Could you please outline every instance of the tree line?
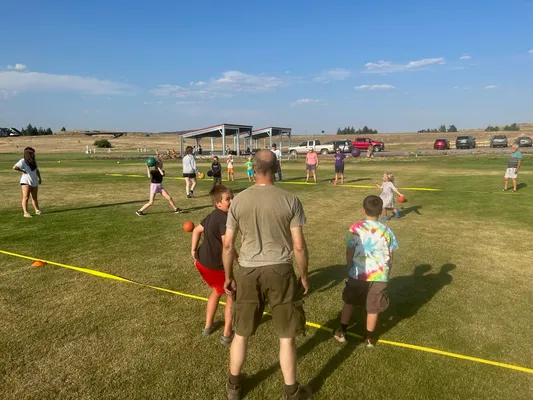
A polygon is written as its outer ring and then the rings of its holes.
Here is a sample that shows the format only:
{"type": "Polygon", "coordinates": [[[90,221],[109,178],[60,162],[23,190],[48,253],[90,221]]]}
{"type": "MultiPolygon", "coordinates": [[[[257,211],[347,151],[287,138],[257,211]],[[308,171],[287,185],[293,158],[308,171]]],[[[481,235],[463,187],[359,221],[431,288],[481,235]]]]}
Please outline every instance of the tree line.
{"type": "MultiPolygon", "coordinates": [[[[505,125],[502,130],[505,131],[520,131],[520,128],[517,123],[514,123],[510,125],[505,125]]],[[[499,126],[493,126],[489,125],[485,130],[485,132],[496,132],[500,131],[500,130],[499,126]]]]}
{"type": "Polygon", "coordinates": [[[31,123],[25,128],[21,128],[20,132],[22,136],[34,136],[49,135],[53,135],[53,131],[49,128],[45,129],[42,127],[38,127],[38,128],[34,126],[33,127],[31,123]]]}
{"type": "Polygon", "coordinates": [[[345,127],[344,129],[338,128],[336,134],[337,135],[351,135],[372,134],[376,134],[379,132],[375,129],[371,129],[365,125],[364,127],[357,130],[355,130],[353,126],[351,127],[345,127]]]}
{"type": "Polygon", "coordinates": [[[439,128],[431,129],[431,128],[419,130],[418,133],[437,133],[454,132],[458,132],[458,130],[455,125],[451,124],[447,129],[445,125],[441,125],[439,128]]]}

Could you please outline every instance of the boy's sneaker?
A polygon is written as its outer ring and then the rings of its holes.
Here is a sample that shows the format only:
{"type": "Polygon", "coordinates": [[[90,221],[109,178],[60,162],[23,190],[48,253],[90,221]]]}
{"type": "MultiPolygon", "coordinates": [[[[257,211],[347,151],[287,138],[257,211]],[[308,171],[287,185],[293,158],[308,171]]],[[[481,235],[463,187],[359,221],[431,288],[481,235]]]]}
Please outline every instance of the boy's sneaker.
{"type": "Polygon", "coordinates": [[[212,334],[214,332],[220,327],[221,323],[220,321],[214,321],[211,327],[209,328],[203,328],[202,333],[203,336],[208,336],[212,334]]]}
{"type": "Polygon", "coordinates": [[[242,385],[232,385],[229,381],[226,381],[226,388],[227,396],[228,400],[241,400],[242,392],[242,385]]]}
{"type": "Polygon", "coordinates": [[[229,335],[231,336],[227,336],[221,335],[220,340],[220,342],[222,345],[229,346],[232,342],[234,335],[234,333],[233,333],[229,335]]]}
{"type": "Polygon", "coordinates": [[[24,216],[26,218],[32,218],[32,215],[29,213],[24,213],[23,217],[24,216]]]}
{"type": "Polygon", "coordinates": [[[37,215],[41,215],[42,214],[40,210],[36,210],[35,213],[37,215]]]}
{"type": "Polygon", "coordinates": [[[400,213],[398,209],[395,213],[395,217],[398,218],[400,218],[400,213]]]}
{"type": "Polygon", "coordinates": [[[141,210],[137,210],[139,211],[136,211],[136,215],[140,216],[144,216],[145,215],[141,210]]]}
{"type": "Polygon", "coordinates": [[[382,216],[381,221],[387,221],[391,218],[387,217],[383,217],[382,216]]]}
{"type": "Polygon", "coordinates": [[[182,213],[184,210],[180,208],[177,208],[173,211],[176,213],[182,213]]]}
{"type": "Polygon", "coordinates": [[[346,341],[345,333],[343,332],[341,328],[339,328],[333,335],[335,339],[336,340],[340,343],[345,343],[346,341]]]}
{"type": "Polygon", "coordinates": [[[374,348],[376,346],[377,340],[373,337],[365,337],[364,341],[367,348],[374,348]]]}
{"type": "Polygon", "coordinates": [[[299,400],[310,399],[312,396],[312,392],[311,388],[307,385],[299,385],[297,390],[295,394],[291,395],[284,393],[283,399],[286,400],[299,400]]]}

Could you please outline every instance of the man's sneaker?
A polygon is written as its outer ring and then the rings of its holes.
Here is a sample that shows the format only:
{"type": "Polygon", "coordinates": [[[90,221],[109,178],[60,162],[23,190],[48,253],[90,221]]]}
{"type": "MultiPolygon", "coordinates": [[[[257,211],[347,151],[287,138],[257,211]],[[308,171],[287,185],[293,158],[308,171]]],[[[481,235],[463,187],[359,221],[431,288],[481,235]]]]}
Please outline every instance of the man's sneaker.
{"type": "Polygon", "coordinates": [[[232,385],[229,381],[226,381],[226,388],[227,396],[228,400],[241,400],[242,392],[242,385],[232,385]]]}
{"type": "Polygon", "coordinates": [[[24,215],[22,215],[26,218],[32,218],[32,215],[28,213],[24,213],[24,215]]]}
{"type": "Polygon", "coordinates": [[[345,343],[346,341],[345,333],[343,332],[341,328],[339,328],[333,335],[335,339],[336,340],[340,343],[345,343]]]}
{"type": "Polygon", "coordinates": [[[373,337],[365,337],[364,341],[367,348],[374,348],[376,346],[377,340],[373,337]]]}
{"type": "Polygon", "coordinates": [[[176,213],[182,213],[184,210],[180,208],[177,208],[173,211],[176,213]]]}
{"type": "Polygon", "coordinates": [[[40,210],[36,210],[35,213],[37,215],[41,215],[42,214],[40,210]]]}
{"type": "Polygon", "coordinates": [[[144,215],[143,211],[139,210],[137,212],[136,210],[136,215],[140,216],[144,216],[145,214],[144,215]]]}
{"type": "Polygon", "coordinates": [[[286,400],[299,400],[310,399],[312,396],[312,392],[311,388],[307,385],[299,385],[297,390],[295,394],[291,395],[284,393],[283,399],[286,400]]]}

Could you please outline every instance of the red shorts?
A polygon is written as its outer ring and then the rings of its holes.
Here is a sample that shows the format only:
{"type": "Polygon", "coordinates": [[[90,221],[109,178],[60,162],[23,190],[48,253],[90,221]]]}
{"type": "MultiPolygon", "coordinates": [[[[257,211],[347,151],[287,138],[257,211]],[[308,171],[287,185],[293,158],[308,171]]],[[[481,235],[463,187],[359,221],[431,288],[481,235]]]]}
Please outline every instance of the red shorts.
{"type": "Polygon", "coordinates": [[[204,280],[208,285],[216,290],[219,295],[223,294],[225,293],[224,286],[225,278],[225,274],[224,270],[215,270],[207,268],[203,266],[196,260],[195,265],[204,280]]]}

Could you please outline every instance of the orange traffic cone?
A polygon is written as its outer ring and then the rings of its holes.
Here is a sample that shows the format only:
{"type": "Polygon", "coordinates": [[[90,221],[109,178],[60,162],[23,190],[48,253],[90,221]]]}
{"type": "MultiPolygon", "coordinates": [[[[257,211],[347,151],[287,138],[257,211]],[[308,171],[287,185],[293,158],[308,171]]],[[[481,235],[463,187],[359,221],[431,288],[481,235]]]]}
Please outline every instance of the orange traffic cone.
{"type": "Polygon", "coordinates": [[[46,265],[46,263],[42,261],[38,260],[34,261],[31,265],[31,267],[35,268],[40,267],[42,267],[46,265]]]}

